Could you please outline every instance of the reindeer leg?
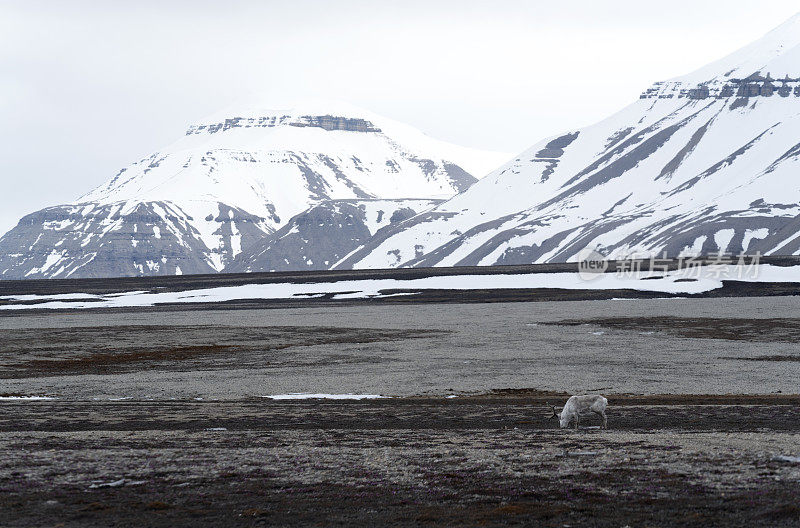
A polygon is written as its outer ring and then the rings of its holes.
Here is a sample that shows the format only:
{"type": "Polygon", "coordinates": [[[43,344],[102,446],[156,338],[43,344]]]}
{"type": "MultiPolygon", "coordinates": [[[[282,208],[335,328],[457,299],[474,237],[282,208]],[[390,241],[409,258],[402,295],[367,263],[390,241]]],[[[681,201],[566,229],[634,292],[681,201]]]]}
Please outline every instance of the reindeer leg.
{"type": "Polygon", "coordinates": [[[592,411],[596,414],[601,417],[602,421],[602,424],[601,429],[606,429],[607,427],[607,419],[604,411],[592,411]]]}
{"type": "Polygon", "coordinates": [[[576,412],[575,417],[575,430],[577,431],[579,427],[579,416],[576,412]]]}

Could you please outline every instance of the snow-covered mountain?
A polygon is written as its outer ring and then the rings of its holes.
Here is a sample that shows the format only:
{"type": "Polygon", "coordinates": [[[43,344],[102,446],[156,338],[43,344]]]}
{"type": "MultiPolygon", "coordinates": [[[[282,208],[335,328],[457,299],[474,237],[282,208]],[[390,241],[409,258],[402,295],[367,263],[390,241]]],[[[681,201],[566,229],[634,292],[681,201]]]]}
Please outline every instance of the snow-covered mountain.
{"type": "Polygon", "coordinates": [[[248,251],[240,254],[225,270],[230,273],[309,270],[323,270],[331,268],[357,250],[383,229],[388,229],[421,212],[431,209],[444,200],[331,200],[325,201],[295,216],[281,229],[264,237],[248,251]]]}
{"type": "MultiPolygon", "coordinates": [[[[278,110],[259,104],[230,109],[190,126],[183,137],[173,144],[125,168],[107,182],[71,204],[47,208],[24,217],[15,228],[0,238],[0,278],[63,278],[216,272],[224,270],[239,254],[264,247],[264,239],[289,224],[293,217],[327,200],[388,200],[396,202],[386,210],[403,209],[408,198],[419,213],[421,200],[443,199],[462,191],[508,158],[503,154],[473,150],[438,141],[410,127],[345,104],[326,101],[307,101],[278,110]]],[[[306,256],[294,247],[292,259],[306,256]]]]}
{"type": "Polygon", "coordinates": [[[613,257],[666,253],[670,255],[724,253],[800,254],[800,14],[761,39],[724,59],[683,77],[656,84],[642,94],[639,100],[608,119],[588,128],[567,132],[537,144],[451,200],[381,232],[337,265],[342,268],[355,267],[489,265],[573,261],[587,246],[613,257]]]}

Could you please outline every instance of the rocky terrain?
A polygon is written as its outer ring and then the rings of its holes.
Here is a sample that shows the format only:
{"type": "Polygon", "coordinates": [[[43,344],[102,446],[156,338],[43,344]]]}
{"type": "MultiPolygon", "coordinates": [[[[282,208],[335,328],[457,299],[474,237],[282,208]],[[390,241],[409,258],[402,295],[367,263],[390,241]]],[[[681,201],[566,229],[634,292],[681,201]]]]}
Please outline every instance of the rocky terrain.
{"type": "MultiPolygon", "coordinates": [[[[442,304],[418,299],[409,304],[316,303],[249,308],[223,305],[161,309],[130,308],[116,311],[10,312],[0,316],[0,499],[4,526],[293,526],[353,524],[495,526],[799,526],[800,428],[796,375],[800,329],[800,298],[772,297],[555,302],[442,304]],[[599,420],[588,418],[580,430],[560,430],[548,416],[548,402],[560,405],[574,392],[601,392],[609,398],[609,430],[598,430],[599,420]],[[311,393],[320,397],[383,398],[355,400],[307,399],[311,393]]],[[[152,277],[148,282],[195,280],[190,277],[152,277]]],[[[31,285],[57,287],[62,281],[23,281],[31,285]]]]}
{"type": "Polygon", "coordinates": [[[796,502],[800,464],[797,459],[798,419],[795,405],[735,405],[687,400],[679,405],[662,406],[654,399],[645,404],[616,406],[610,416],[612,430],[560,431],[544,418],[538,398],[485,396],[463,401],[421,399],[385,402],[147,402],[24,403],[0,405],[0,500],[5,526],[274,526],[344,525],[575,526],[800,526],[800,510],[796,502]]]}
{"type": "Polygon", "coordinates": [[[381,230],[394,228],[417,213],[434,207],[441,200],[332,200],[321,203],[294,217],[281,229],[257,240],[224,269],[226,273],[260,272],[305,270],[328,270],[366,244],[371,237],[381,230]]]}

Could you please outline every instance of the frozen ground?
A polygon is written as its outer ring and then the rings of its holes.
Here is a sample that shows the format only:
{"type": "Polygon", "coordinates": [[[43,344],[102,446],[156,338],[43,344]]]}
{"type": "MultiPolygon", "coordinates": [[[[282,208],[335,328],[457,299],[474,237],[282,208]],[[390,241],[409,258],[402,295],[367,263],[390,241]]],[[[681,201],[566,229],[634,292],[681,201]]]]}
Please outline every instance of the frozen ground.
{"type": "Polygon", "coordinates": [[[750,298],[731,298],[465,304],[364,304],[251,309],[19,312],[0,317],[0,473],[0,509],[4,527],[181,526],[446,525],[469,526],[800,526],[800,410],[796,367],[800,358],[800,297],[750,298]],[[597,390],[609,396],[609,431],[599,431],[591,419],[581,431],[562,431],[546,418],[548,401],[562,404],[567,393],[597,390]],[[303,399],[286,401],[267,398],[283,395],[303,399]],[[372,395],[392,398],[337,399],[372,395]]]}
{"type": "Polygon", "coordinates": [[[669,294],[701,294],[721,289],[725,280],[746,283],[791,284],[800,282],[800,266],[775,266],[768,264],[754,266],[748,265],[707,266],[691,269],[681,269],[663,272],[609,273],[590,275],[589,280],[574,272],[557,273],[473,274],[424,277],[420,278],[381,278],[324,282],[279,282],[155,292],[143,291],[131,291],[102,294],[81,293],[41,295],[33,294],[0,296],[0,310],[83,309],[141,307],[169,304],[200,304],[255,300],[352,299],[384,299],[435,291],[457,292],[461,291],[530,290],[552,289],[561,290],[630,291],[669,294]]]}
{"type": "Polygon", "coordinates": [[[294,393],[357,394],[396,396],[463,394],[509,388],[576,392],[598,390],[610,393],[682,394],[742,394],[797,393],[797,369],[800,353],[800,297],[684,299],[475,304],[344,305],[262,310],[140,311],[123,313],[85,312],[28,314],[0,317],[0,393],[87,400],[127,397],[137,399],[237,399],[294,393]]]}
{"type": "Polygon", "coordinates": [[[661,405],[655,400],[632,406],[618,399],[609,412],[611,430],[560,431],[543,418],[545,407],[538,397],[486,397],[480,398],[302,402],[39,402],[0,405],[0,505],[4,527],[61,526],[69,527],[278,526],[706,526],[735,527],[800,525],[800,465],[795,460],[800,452],[800,423],[796,405],[767,404],[741,405],[686,400],[682,405],[661,405]]]}

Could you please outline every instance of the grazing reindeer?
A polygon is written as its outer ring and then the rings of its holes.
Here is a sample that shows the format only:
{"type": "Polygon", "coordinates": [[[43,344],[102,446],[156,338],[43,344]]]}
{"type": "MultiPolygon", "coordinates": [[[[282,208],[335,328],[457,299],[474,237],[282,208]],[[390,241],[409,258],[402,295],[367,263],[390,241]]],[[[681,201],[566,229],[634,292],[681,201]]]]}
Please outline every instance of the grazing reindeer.
{"type": "Polygon", "coordinates": [[[571,396],[563,408],[561,413],[557,413],[554,406],[547,404],[552,410],[553,414],[548,418],[558,418],[562,429],[568,427],[573,418],[575,422],[575,429],[578,429],[580,414],[594,413],[602,417],[602,428],[607,428],[607,418],[605,412],[608,402],[605,397],[598,395],[571,396]]]}

